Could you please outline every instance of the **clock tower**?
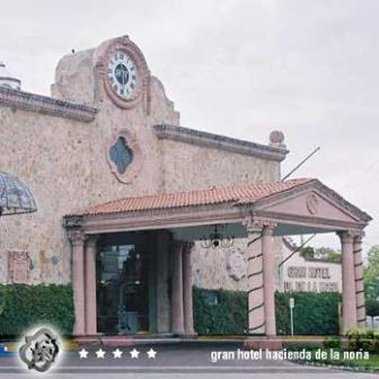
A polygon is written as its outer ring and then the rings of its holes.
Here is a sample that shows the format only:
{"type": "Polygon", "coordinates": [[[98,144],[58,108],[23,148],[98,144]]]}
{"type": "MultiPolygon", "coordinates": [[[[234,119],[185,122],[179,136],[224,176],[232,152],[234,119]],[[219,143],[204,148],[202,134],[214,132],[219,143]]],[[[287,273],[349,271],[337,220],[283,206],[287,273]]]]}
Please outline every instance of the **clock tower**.
{"type": "Polygon", "coordinates": [[[145,192],[157,192],[162,184],[160,169],[157,158],[159,153],[158,140],[153,130],[153,126],[159,124],[179,125],[179,113],[175,111],[173,102],[169,100],[159,79],[151,75],[147,62],[140,48],[126,35],[102,42],[97,48],[73,53],[62,58],[57,66],[55,82],[52,86],[52,93],[55,98],[91,106],[97,109],[96,119],[92,127],[87,130],[91,135],[93,153],[90,159],[94,161],[97,171],[103,165],[103,169],[108,171],[109,175],[96,178],[97,188],[105,187],[101,194],[108,193],[110,198],[126,196],[131,185],[139,187],[145,192]],[[147,187],[145,181],[152,181],[147,187]]]}

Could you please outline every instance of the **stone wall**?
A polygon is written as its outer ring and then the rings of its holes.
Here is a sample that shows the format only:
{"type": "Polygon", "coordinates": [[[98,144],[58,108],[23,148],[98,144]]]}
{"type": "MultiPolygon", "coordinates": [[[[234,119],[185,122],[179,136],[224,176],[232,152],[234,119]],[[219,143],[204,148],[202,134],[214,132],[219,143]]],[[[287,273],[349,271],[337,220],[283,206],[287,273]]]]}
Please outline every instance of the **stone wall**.
{"type": "Polygon", "coordinates": [[[278,162],[241,154],[229,152],[224,150],[194,145],[177,141],[165,140],[161,140],[161,151],[164,170],[164,188],[166,192],[179,191],[184,191],[196,188],[200,188],[204,189],[213,186],[228,185],[238,183],[258,183],[274,181],[280,179],[280,165],[278,162]]]}
{"type": "MultiPolygon", "coordinates": [[[[231,248],[211,248],[207,249],[202,247],[200,241],[197,241],[192,251],[193,267],[193,281],[194,285],[200,288],[213,289],[224,289],[238,291],[248,291],[247,268],[247,258],[246,249],[247,239],[240,238],[235,240],[231,248]]],[[[281,238],[276,237],[274,240],[274,249],[272,253],[276,255],[276,268],[281,260],[281,251],[282,247],[281,238]]],[[[279,273],[277,269],[276,281],[279,285],[279,273]]]]}

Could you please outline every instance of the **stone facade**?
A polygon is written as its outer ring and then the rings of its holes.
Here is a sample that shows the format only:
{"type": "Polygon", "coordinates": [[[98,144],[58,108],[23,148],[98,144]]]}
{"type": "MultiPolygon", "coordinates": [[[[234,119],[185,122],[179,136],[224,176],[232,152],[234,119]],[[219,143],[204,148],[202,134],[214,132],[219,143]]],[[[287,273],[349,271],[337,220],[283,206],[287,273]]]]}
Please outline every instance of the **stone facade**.
{"type": "MultiPolygon", "coordinates": [[[[31,259],[29,283],[68,283],[71,279],[71,247],[62,225],[63,217],[95,204],[125,197],[164,192],[179,191],[245,182],[268,182],[280,179],[280,162],[286,155],[286,148],[265,146],[181,128],[174,129],[180,125],[179,113],[175,110],[173,102],[167,98],[162,83],[155,77],[151,75],[148,66],[144,67],[144,84],[140,99],[130,107],[123,107],[110,96],[104,83],[104,62],[107,58],[108,50],[116,46],[125,46],[145,64],[142,53],[126,36],[105,42],[95,49],[88,50],[63,57],[58,64],[51,98],[12,90],[1,89],[0,96],[0,168],[21,178],[29,186],[35,197],[38,205],[38,213],[1,219],[0,248],[2,256],[14,251],[25,251],[31,259]],[[110,147],[121,134],[134,141],[134,160],[125,178],[114,174],[108,158],[110,147]],[[180,138],[167,137],[155,129],[155,125],[169,125],[180,138]]],[[[236,240],[236,247],[228,251],[220,249],[216,251],[202,249],[195,245],[193,257],[193,274],[195,284],[210,288],[223,287],[233,289],[246,288],[244,275],[235,273],[229,258],[236,250],[242,255],[233,262],[241,261],[244,254],[244,240],[236,240]]],[[[0,277],[2,283],[7,275],[2,271],[0,277]]]]}
{"type": "MultiPolygon", "coordinates": [[[[243,238],[235,240],[232,247],[223,249],[222,248],[216,249],[206,249],[202,247],[200,242],[196,243],[192,252],[193,258],[193,281],[194,285],[201,288],[216,289],[221,289],[247,291],[249,287],[247,276],[247,240],[243,238]]],[[[282,251],[282,247],[281,238],[274,238],[273,252],[276,258],[276,267],[279,264],[282,251]]],[[[276,284],[279,285],[279,270],[276,277],[276,284]]]]}

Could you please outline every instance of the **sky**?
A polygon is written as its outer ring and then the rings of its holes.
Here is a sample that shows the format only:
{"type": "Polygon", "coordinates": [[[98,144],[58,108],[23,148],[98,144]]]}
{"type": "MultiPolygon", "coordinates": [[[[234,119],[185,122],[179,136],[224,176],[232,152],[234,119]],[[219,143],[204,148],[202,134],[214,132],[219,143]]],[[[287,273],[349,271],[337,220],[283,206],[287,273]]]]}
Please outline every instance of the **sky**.
{"type": "MultiPolygon", "coordinates": [[[[22,79],[24,90],[49,95],[56,65],[59,59],[73,49],[77,51],[98,46],[103,40],[127,34],[143,51],[150,69],[164,84],[167,94],[181,114],[181,122],[183,126],[267,144],[270,130],[282,130],[290,153],[281,168],[284,175],[316,147],[321,146],[321,151],[296,172],[296,177],[316,177],[375,218],[366,230],[364,249],[379,243],[379,179],[379,126],[379,109],[377,105],[379,97],[379,25],[378,21],[379,2],[375,0],[356,1],[346,0],[258,0],[146,1],[114,0],[110,1],[68,0],[63,1],[39,0],[27,1],[14,0],[1,5],[0,42],[0,57],[12,72],[22,79]]],[[[334,234],[318,236],[313,242],[316,246],[339,248],[339,240],[334,234]]]]}

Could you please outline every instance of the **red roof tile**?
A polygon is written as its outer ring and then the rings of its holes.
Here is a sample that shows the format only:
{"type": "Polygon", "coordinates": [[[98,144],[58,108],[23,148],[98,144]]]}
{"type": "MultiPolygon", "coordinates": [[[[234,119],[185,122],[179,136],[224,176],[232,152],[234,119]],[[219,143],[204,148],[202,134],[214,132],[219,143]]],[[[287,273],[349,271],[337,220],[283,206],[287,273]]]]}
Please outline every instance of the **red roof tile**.
{"type": "Polygon", "coordinates": [[[226,187],[214,187],[207,189],[186,192],[168,193],[146,196],[125,198],[90,207],[80,214],[84,215],[109,214],[141,211],[145,210],[178,208],[181,207],[218,204],[231,202],[236,203],[252,203],[273,194],[289,190],[297,186],[307,183],[313,179],[302,178],[298,179],[288,180],[284,182],[274,182],[262,184],[246,184],[234,185],[226,187]]]}

